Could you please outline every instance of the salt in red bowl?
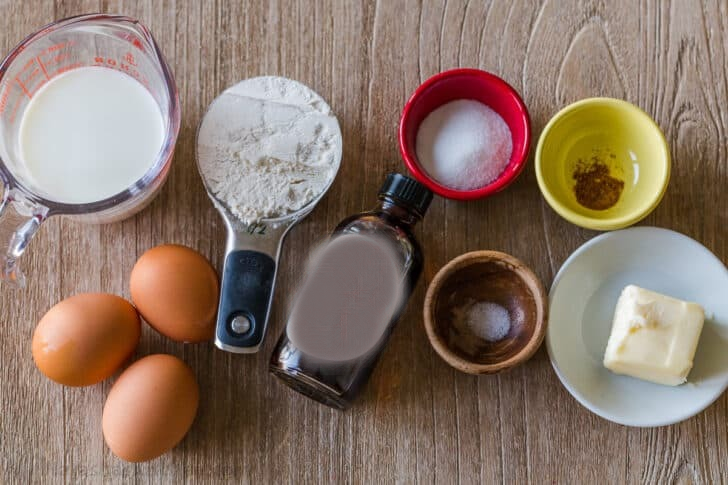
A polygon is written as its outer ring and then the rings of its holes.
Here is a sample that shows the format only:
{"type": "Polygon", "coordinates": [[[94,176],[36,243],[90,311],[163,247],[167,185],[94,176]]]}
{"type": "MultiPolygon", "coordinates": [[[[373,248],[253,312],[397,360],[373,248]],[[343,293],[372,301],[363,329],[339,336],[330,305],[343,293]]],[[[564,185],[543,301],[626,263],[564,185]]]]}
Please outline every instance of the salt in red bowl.
{"type": "Polygon", "coordinates": [[[454,69],[435,75],[427,80],[417,88],[404,107],[399,126],[399,142],[401,154],[408,168],[415,178],[435,193],[446,198],[461,200],[472,200],[486,197],[503,189],[515,180],[525,166],[530,147],[531,135],[530,118],[527,108],[518,93],[502,79],[485,71],[474,69],[454,69]],[[477,189],[464,191],[452,189],[442,185],[428,175],[418,162],[416,151],[416,137],[420,124],[432,111],[445,104],[458,99],[470,99],[482,102],[498,113],[509,127],[512,138],[512,153],[510,161],[502,173],[488,185],[477,189]]]}

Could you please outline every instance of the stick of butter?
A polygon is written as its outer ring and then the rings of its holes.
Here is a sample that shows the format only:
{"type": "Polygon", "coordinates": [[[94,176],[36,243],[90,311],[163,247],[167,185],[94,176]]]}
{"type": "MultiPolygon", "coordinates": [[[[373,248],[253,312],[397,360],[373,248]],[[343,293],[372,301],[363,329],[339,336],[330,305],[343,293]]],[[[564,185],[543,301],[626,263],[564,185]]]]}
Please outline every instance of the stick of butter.
{"type": "Polygon", "coordinates": [[[606,349],[603,363],[606,368],[614,372],[661,384],[675,386],[684,383],[693,365],[693,360],[704,321],[704,310],[700,305],[673,298],[629,284],[622,292],[616,306],[611,334],[606,349]]]}

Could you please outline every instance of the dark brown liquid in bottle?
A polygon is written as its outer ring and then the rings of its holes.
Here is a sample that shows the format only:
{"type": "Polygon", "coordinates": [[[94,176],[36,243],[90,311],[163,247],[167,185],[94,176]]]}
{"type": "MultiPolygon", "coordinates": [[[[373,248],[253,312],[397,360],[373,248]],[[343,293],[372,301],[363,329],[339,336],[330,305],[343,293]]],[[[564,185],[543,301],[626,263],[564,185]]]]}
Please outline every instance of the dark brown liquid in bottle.
{"type": "MultiPolygon", "coordinates": [[[[368,379],[382,352],[401,313],[404,309],[421,273],[423,260],[420,248],[412,233],[413,225],[420,220],[429,203],[429,197],[422,210],[418,211],[401,200],[386,194],[380,193],[380,204],[372,211],[352,216],[342,221],[335,230],[332,236],[343,234],[375,235],[390,242],[395,250],[402,266],[403,282],[403,297],[400,306],[391,319],[384,334],[377,345],[366,354],[356,359],[344,362],[323,361],[307,355],[294,346],[287,336],[285,331],[278,342],[271,358],[270,371],[298,392],[329,406],[344,409],[350,405],[368,379]]],[[[427,190],[420,186],[419,190],[427,190]]],[[[416,182],[406,179],[410,183],[416,182]]]]}

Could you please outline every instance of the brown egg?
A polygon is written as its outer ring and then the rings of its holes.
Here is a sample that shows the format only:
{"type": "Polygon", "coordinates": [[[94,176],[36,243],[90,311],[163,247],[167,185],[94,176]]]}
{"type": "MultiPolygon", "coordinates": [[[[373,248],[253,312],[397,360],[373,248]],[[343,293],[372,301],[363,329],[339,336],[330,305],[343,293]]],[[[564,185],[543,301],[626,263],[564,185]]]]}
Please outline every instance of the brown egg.
{"type": "Polygon", "coordinates": [[[140,339],[140,319],[134,307],[124,299],[114,295],[97,293],[86,293],[77,295],[64,300],[54,306],[42,317],[35,330],[32,342],[32,354],[38,369],[49,378],[59,383],[71,386],[83,386],[95,384],[112,375],[134,351],[140,339]]]}
{"type": "Polygon", "coordinates": [[[189,248],[178,245],[161,245],[146,251],[138,260],[132,271],[130,281],[131,298],[144,319],[160,333],[176,341],[185,342],[198,342],[212,339],[214,334],[216,314],[219,296],[219,287],[217,275],[210,263],[199,253],[189,248]]]}
{"type": "Polygon", "coordinates": [[[110,391],[103,411],[102,426],[104,438],[111,451],[121,459],[131,462],[139,462],[151,460],[170,450],[180,442],[191,427],[197,411],[199,399],[199,388],[192,370],[183,362],[176,357],[164,354],[155,354],[140,359],[123,372],[110,391]]]}

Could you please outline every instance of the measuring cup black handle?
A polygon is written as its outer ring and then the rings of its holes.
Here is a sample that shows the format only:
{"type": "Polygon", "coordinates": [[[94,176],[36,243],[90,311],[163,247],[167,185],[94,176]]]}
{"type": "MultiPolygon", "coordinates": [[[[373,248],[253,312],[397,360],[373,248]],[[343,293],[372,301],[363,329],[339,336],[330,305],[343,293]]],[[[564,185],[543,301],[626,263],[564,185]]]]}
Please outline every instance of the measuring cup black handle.
{"type": "Polygon", "coordinates": [[[275,260],[269,255],[253,250],[234,250],[227,255],[224,264],[219,308],[218,312],[215,343],[220,349],[241,353],[251,353],[257,351],[265,335],[274,289],[276,266],[275,260]]]}

